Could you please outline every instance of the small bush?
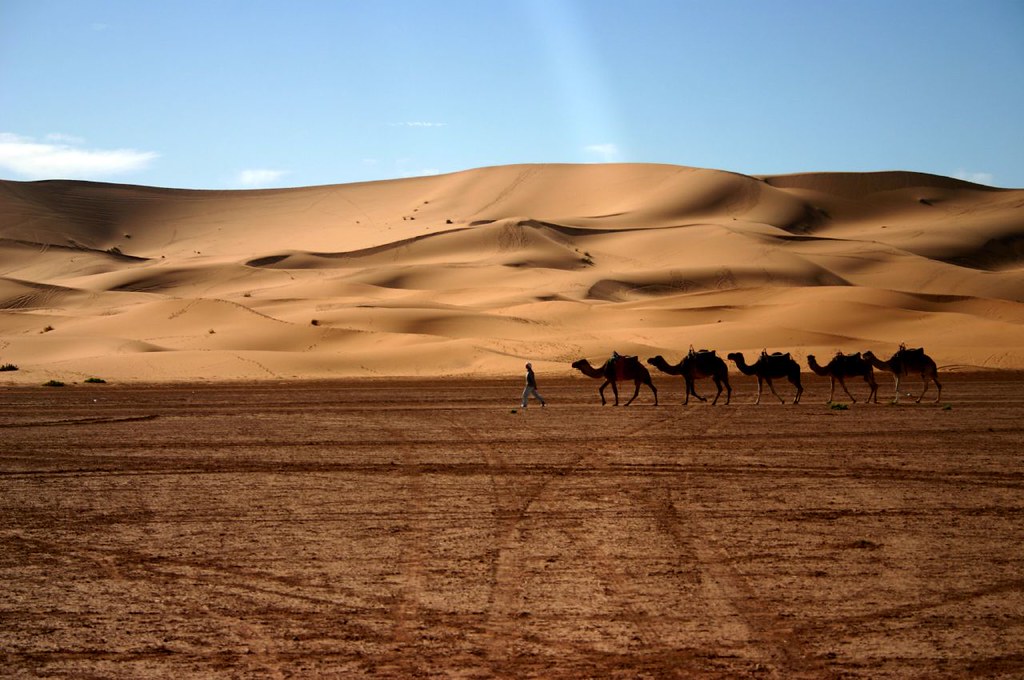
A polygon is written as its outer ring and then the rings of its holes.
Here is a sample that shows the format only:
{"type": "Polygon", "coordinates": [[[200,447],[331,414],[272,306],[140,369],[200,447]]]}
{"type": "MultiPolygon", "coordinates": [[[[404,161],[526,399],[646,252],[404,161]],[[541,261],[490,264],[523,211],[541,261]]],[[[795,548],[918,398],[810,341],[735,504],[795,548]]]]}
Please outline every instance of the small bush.
{"type": "Polygon", "coordinates": [[[318,326],[320,325],[320,321],[317,319],[312,319],[311,321],[311,325],[314,326],[318,326]]]}
{"type": "Polygon", "coordinates": [[[0,372],[15,371],[19,370],[17,365],[11,364],[12,363],[8,363],[0,366],[0,372]]]}
{"type": "MultiPolygon", "coordinates": [[[[953,408],[952,404],[944,404],[942,408],[947,411],[953,410],[953,408]]],[[[0,369],[1,370],[3,370],[4,369],[0,369]]]]}
{"type": "Polygon", "coordinates": [[[847,404],[835,402],[830,402],[829,407],[831,410],[840,411],[845,411],[849,409],[849,407],[847,404]]]}
{"type": "Polygon", "coordinates": [[[54,328],[52,325],[48,325],[43,329],[42,333],[46,333],[54,330],[54,328]]]}
{"type": "Polygon", "coordinates": [[[64,387],[65,383],[55,380],[50,380],[42,385],[44,386],[51,387],[64,387]]]}
{"type": "Polygon", "coordinates": [[[90,377],[83,382],[90,384],[106,384],[106,381],[103,379],[94,377],[90,377]]]}

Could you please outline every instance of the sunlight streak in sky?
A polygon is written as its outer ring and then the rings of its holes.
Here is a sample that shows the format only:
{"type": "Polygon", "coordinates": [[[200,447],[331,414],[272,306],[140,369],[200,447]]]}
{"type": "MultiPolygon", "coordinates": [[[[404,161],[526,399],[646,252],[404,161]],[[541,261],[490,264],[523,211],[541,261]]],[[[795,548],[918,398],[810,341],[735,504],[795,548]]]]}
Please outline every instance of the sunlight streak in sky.
{"type": "Polygon", "coordinates": [[[582,161],[595,161],[608,162],[621,160],[624,143],[619,127],[611,90],[604,76],[604,70],[597,51],[591,44],[584,13],[578,0],[530,0],[526,4],[531,20],[537,31],[546,50],[553,84],[560,98],[559,104],[564,122],[566,136],[582,161]]]}

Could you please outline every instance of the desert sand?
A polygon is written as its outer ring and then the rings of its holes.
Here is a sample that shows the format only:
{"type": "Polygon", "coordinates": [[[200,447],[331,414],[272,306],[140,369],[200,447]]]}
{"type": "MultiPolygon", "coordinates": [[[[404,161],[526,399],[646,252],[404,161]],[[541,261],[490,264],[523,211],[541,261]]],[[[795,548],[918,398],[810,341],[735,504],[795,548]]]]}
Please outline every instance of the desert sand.
{"type": "Polygon", "coordinates": [[[835,411],[816,398],[800,405],[752,404],[749,392],[729,406],[680,406],[681,386],[674,387],[671,406],[653,407],[649,393],[627,408],[599,407],[595,384],[570,377],[539,383],[550,406],[513,412],[517,380],[374,379],[203,384],[25,386],[0,389],[0,578],[0,664],[6,677],[185,678],[623,678],[888,679],[1019,678],[1024,676],[1024,461],[1023,374],[950,372],[945,382],[953,405],[857,405],[835,411]]]}
{"type": "MultiPolygon", "coordinates": [[[[263,191],[192,191],[64,181],[0,183],[0,364],[18,368],[0,373],[0,669],[19,677],[907,678],[1020,677],[1024,674],[1024,554],[1021,550],[1024,416],[1024,190],[995,189],[941,177],[901,172],[760,177],[661,165],[503,166],[408,180],[263,191]],[[574,359],[604,360],[612,351],[677,360],[692,346],[753,355],[767,348],[826,361],[836,349],[888,355],[902,343],[924,347],[940,366],[942,401],[892,405],[892,378],[878,375],[880,404],[827,404],[828,379],[805,372],[802,405],[752,404],[757,382],[729,365],[732,403],[682,405],[683,380],[653,371],[661,407],[646,388],[629,408],[600,407],[598,383],[571,370],[574,359]],[[518,408],[525,360],[534,363],[548,408],[518,408]]],[[[863,403],[868,386],[851,379],[849,389],[863,403]]]]}
{"type": "Polygon", "coordinates": [[[814,174],[756,177],[674,165],[510,165],[395,181],[261,191],[194,191],[66,181],[0,182],[0,364],[15,364],[21,370],[0,374],[2,383],[71,382],[94,376],[125,382],[408,376],[486,377],[517,373],[529,359],[541,374],[567,375],[576,358],[601,359],[612,351],[677,360],[691,345],[729,351],[789,350],[804,365],[806,355],[867,350],[886,357],[902,343],[925,347],[941,368],[1024,369],[1024,190],[996,189],[943,177],[903,172],[814,174]]]}

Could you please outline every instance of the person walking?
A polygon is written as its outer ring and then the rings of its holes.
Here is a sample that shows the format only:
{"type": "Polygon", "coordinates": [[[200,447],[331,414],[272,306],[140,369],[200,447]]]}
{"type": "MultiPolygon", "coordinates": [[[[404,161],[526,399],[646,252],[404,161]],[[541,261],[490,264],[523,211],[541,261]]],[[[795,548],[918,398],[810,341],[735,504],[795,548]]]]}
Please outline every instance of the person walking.
{"type": "Polygon", "coordinates": [[[526,363],[525,367],[527,372],[526,375],[526,385],[522,395],[521,406],[525,409],[528,405],[528,400],[531,395],[535,398],[540,401],[542,408],[547,404],[537,390],[535,374],[534,374],[531,363],[526,363]]]}

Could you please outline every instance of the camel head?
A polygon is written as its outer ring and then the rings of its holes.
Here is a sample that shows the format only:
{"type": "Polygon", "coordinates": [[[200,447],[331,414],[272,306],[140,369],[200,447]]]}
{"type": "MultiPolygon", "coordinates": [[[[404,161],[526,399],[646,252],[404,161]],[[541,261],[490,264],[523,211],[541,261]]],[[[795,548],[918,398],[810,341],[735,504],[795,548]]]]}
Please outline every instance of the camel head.
{"type": "Polygon", "coordinates": [[[599,374],[601,369],[594,367],[586,358],[582,358],[575,361],[571,365],[571,367],[590,377],[595,377],[599,374]]]}
{"type": "MultiPolygon", "coordinates": [[[[815,355],[809,354],[807,358],[808,367],[815,373],[823,376],[828,374],[828,366],[822,366],[818,364],[815,355]]],[[[833,361],[835,361],[834,357],[833,361]]]]}
{"type": "Polygon", "coordinates": [[[661,355],[657,355],[646,360],[648,364],[657,368],[660,368],[669,364],[661,355]]]}
{"type": "Polygon", "coordinates": [[[891,370],[893,366],[893,362],[898,358],[895,354],[890,360],[886,361],[878,358],[870,349],[862,353],[862,358],[875,368],[882,370],[891,370]]]}

